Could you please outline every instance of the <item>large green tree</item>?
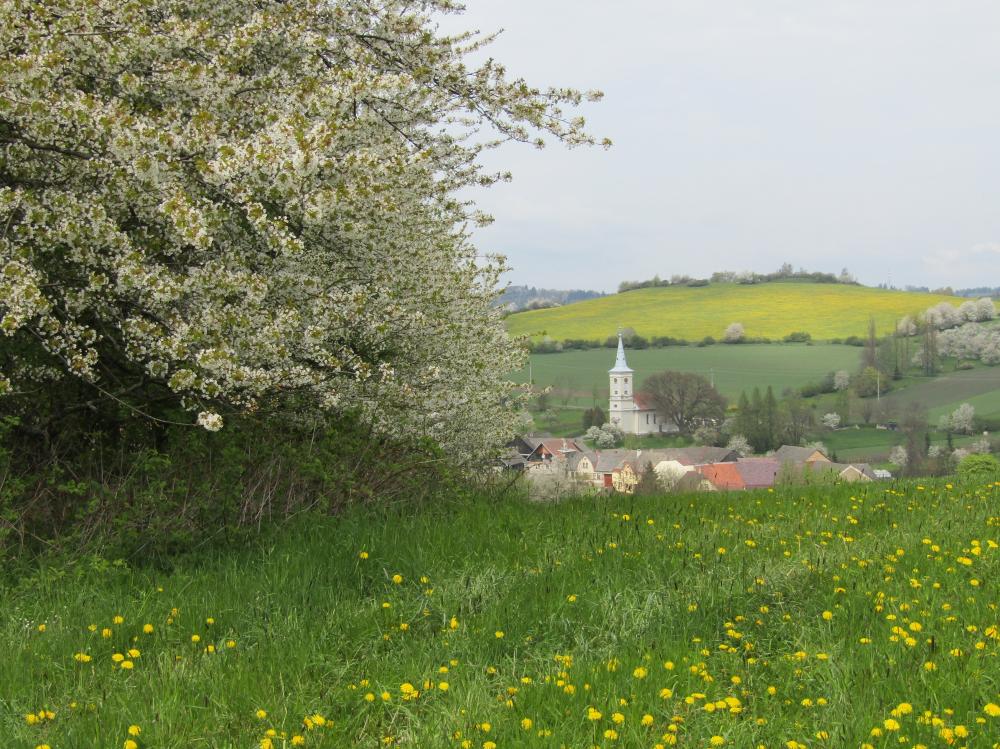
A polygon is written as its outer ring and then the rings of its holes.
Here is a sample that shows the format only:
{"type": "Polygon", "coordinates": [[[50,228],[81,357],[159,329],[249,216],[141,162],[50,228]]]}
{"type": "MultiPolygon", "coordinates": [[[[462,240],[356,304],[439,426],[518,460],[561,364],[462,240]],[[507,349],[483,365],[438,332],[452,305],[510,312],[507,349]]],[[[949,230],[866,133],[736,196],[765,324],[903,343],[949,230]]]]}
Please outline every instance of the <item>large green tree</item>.
{"type": "Polygon", "coordinates": [[[461,191],[506,177],[482,171],[478,156],[501,141],[591,143],[581,120],[563,112],[587,96],[571,89],[539,89],[509,76],[492,58],[471,66],[467,61],[489,38],[441,35],[435,16],[460,10],[452,0],[0,0],[0,392],[8,396],[2,408],[41,433],[59,429],[57,413],[38,409],[39,392],[62,387],[59,408],[129,417],[185,409],[204,429],[219,430],[227,415],[280,409],[303,413],[359,413],[381,432],[425,436],[477,455],[509,433],[514,419],[507,373],[519,367],[521,353],[490,306],[504,262],[479,258],[465,228],[485,220],[461,191]]]}
{"type": "Polygon", "coordinates": [[[723,419],[726,403],[725,399],[707,379],[699,374],[687,372],[667,371],[650,375],[643,383],[640,392],[649,399],[660,414],[674,422],[683,434],[691,434],[701,423],[718,423],[723,419]]]}

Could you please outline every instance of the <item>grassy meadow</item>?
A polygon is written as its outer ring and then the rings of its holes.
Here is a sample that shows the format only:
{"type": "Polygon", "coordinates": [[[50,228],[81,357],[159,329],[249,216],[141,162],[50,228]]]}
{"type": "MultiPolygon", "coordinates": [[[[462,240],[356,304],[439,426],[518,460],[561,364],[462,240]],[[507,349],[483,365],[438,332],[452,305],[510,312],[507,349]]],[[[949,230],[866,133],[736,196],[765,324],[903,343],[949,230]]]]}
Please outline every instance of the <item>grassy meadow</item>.
{"type": "MultiPolygon", "coordinates": [[[[786,387],[795,388],[821,379],[829,372],[844,369],[854,372],[860,363],[861,349],[853,346],[822,344],[749,344],[729,345],[719,344],[705,347],[679,346],[626,351],[629,366],[636,370],[636,383],[640,386],[645,376],[666,370],[695,372],[712,378],[722,394],[731,399],[736,399],[741,391],[772,386],[778,396],[786,387]]],[[[531,375],[535,384],[542,387],[563,385],[574,392],[574,403],[590,405],[596,389],[598,402],[606,406],[609,369],[614,366],[615,349],[602,348],[553,354],[535,354],[531,356],[531,375]]],[[[527,382],[529,370],[525,368],[512,376],[515,382],[527,382]]]]}
{"type": "Polygon", "coordinates": [[[7,746],[57,749],[231,747],[429,747],[491,749],[514,747],[989,747],[1000,739],[998,486],[909,482],[699,496],[583,498],[553,505],[503,497],[448,499],[422,509],[359,509],[339,518],[313,517],[262,535],[251,549],[206,551],[176,560],[167,568],[50,557],[8,579],[1,590],[0,659],[0,730],[7,746]]]}
{"type": "Polygon", "coordinates": [[[781,282],[755,285],[713,284],[703,287],[667,287],[642,289],[554,308],[517,313],[507,318],[507,328],[512,334],[539,337],[546,335],[556,340],[576,339],[603,340],[614,334],[619,326],[630,327],[644,337],[669,336],[696,341],[708,336],[720,339],[729,323],[739,322],[744,325],[747,336],[777,339],[796,331],[809,332],[816,341],[865,335],[870,317],[874,317],[881,333],[895,328],[896,321],[905,315],[914,315],[939,302],[946,301],[959,305],[964,299],[932,294],[896,291],[849,285],[781,282]]]}

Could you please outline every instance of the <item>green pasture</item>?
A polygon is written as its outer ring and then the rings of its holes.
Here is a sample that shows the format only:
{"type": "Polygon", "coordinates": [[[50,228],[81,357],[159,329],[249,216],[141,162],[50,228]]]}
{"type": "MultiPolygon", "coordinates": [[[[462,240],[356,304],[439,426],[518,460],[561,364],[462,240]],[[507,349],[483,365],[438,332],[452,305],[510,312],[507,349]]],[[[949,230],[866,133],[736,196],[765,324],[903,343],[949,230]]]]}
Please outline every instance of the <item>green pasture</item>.
{"type": "MultiPolygon", "coordinates": [[[[722,394],[731,399],[736,399],[741,391],[771,386],[779,397],[785,388],[797,388],[811,381],[818,381],[829,372],[843,369],[853,372],[859,367],[861,351],[859,347],[825,344],[719,344],[712,346],[680,346],[626,351],[628,363],[636,372],[636,382],[639,387],[646,376],[666,370],[693,372],[712,378],[722,394]]],[[[537,387],[552,386],[573,392],[572,404],[589,406],[594,399],[603,407],[607,408],[608,370],[615,365],[615,349],[603,348],[554,354],[534,354],[530,358],[530,374],[537,387]]],[[[513,376],[516,382],[528,382],[529,369],[525,368],[513,376]]],[[[558,395],[553,396],[554,405],[559,406],[558,395]]]]}
{"type": "Polygon", "coordinates": [[[695,341],[708,335],[721,340],[725,327],[734,322],[743,323],[747,336],[777,339],[796,331],[808,332],[817,340],[865,335],[870,317],[874,318],[881,333],[894,329],[899,318],[919,313],[943,300],[957,305],[966,300],[955,297],[836,284],[789,283],[771,283],[755,285],[714,284],[704,287],[669,287],[642,289],[554,308],[516,313],[506,320],[510,333],[537,338],[603,340],[613,335],[619,327],[630,327],[644,337],[667,336],[695,341]]]}
{"type": "Polygon", "coordinates": [[[0,734],[6,747],[63,749],[314,748],[495,749],[569,747],[918,747],[990,747],[1000,739],[997,602],[1000,565],[996,484],[950,480],[776,489],[772,492],[641,497],[589,496],[554,504],[529,502],[519,496],[460,489],[423,507],[362,507],[339,517],[308,515],[281,529],[266,529],[249,547],[195,552],[163,567],[48,555],[1,578],[0,734]]]}
{"type": "Polygon", "coordinates": [[[965,401],[975,406],[977,416],[988,418],[1000,418],[1000,366],[991,367],[981,366],[971,370],[948,372],[932,377],[909,378],[903,387],[890,392],[885,398],[895,413],[901,414],[908,404],[916,402],[927,408],[929,418],[935,425],[942,414],[949,413],[965,401]]]}

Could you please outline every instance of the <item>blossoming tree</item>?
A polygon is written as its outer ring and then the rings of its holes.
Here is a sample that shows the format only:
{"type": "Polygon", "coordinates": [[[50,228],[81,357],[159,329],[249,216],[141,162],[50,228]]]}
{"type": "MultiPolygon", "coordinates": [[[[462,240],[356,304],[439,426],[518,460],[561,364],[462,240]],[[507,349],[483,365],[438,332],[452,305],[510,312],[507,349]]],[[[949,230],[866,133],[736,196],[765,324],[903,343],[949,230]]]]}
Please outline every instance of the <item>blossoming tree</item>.
{"type": "Polygon", "coordinates": [[[27,394],[60,383],[80,401],[153,417],[179,404],[205,429],[219,430],[226,415],[277,408],[362,414],[384,433],[420,434],[474,453],[496,443],[514,423],[508,374],[519,366],[521,354],[490,305],[504,266],[501,258],[478,258],[467,227],[486,220],[458,191],[506,178],[481,170],[480,152],[507,140],[541,144],[546,136],[570,145],[593,143],[581,120],[563,111],[597,95],[559,88],[541,90],[509,77],[499,62],[466,63],[491,38],[439,33],[435,17],[461,8],[450,0],[61,0],[0,0],[0,386],[9,410],[27,394]]]}

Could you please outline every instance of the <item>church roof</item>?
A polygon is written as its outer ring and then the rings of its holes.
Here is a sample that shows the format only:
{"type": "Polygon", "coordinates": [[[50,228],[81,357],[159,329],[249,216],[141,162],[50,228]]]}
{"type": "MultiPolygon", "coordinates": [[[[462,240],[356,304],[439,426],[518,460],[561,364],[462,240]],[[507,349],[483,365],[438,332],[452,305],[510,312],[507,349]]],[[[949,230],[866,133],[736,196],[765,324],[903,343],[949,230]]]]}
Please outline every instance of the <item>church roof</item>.
{"type": "Polygon", "coordinates": [[[622,334],[619,332],[617,354],[615,365],[608,373],[633,373],[634,370],[628,367],[625,356],[622,334]]]}

